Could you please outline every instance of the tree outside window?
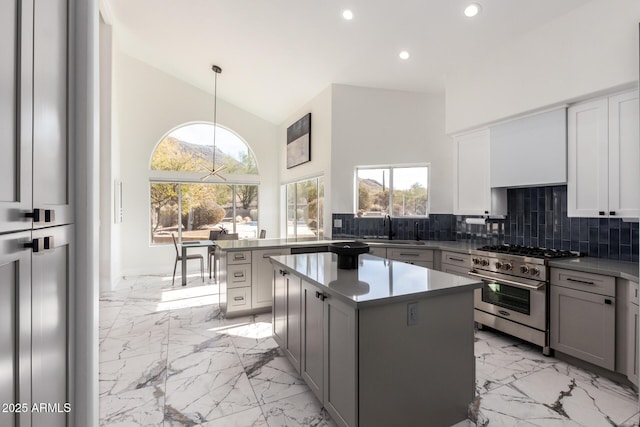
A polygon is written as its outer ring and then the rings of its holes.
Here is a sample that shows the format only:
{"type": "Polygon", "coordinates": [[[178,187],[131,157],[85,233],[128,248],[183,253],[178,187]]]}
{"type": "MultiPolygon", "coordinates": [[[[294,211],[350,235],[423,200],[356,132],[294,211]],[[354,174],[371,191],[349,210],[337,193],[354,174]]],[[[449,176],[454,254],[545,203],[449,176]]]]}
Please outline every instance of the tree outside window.
{"type": "Polygon", "coordinates": [[[359,216],[382,216],[387,214],[398,217],[421,217],[428,216],[429,207],[428,190],[428,166],[391,166],[380,168],[356,168],[357,198],[357,204],[356,211],[359,216]]]}

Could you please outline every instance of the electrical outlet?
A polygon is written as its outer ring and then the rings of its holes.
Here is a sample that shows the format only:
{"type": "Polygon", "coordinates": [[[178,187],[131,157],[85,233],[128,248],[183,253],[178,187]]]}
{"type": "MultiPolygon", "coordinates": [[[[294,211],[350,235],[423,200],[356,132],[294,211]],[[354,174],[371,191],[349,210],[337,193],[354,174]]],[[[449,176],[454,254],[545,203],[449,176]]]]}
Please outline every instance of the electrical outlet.
{"type": "Polygon", "coordinates": [[[418,303],[416,302],[412,302],[407,304],[407,325],[410,326],[414,326],[418,324],[418,303]]]}
{"type": "Polygon", "coordinates": [[[334,219],[334,227],[337,228],[341,228],[342,226],[342,219],[334,219]]]}

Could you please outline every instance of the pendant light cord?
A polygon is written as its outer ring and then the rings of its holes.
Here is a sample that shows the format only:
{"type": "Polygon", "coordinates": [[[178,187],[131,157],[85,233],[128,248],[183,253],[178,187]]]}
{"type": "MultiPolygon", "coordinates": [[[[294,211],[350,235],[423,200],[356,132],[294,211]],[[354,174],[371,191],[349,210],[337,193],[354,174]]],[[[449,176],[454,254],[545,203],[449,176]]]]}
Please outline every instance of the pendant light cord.
{"type": "Polygon", "coordinates": [[[214,109],[213,120],[214,124],[213,135],[213,145],[212,166],[212,172],[216,171],[215,170],[216,156],[216,139],[217,117],[217,76],[221,73],[222,69],[217,65],[213,65],[212,68],[215,74],[214,77],[214,109]]]}

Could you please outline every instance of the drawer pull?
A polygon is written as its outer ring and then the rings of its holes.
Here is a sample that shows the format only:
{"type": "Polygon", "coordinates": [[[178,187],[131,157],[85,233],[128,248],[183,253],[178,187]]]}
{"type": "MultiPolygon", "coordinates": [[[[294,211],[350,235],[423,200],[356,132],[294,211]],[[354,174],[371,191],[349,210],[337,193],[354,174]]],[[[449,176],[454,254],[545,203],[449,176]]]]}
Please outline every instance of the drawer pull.
{"type": "Polygon", "coordinates": [[[244,260],[246,259],[244,254],[240,254],[242,255],[234,255],[234,260],[244,260]]]}
{"type": "Polygon", "coordinates": [[[240,272],[235,272],[234,275],[235,278],[239,278],[244,277],[244,273],[240,272]]]}
{"type": "Polygon", "coordinates": [[[282,276],[288,275],[289,273],[288,271],[281,269],[279,271],[282,276]]]}
{"type": "Polygon", "coordinates": [[[420,254],[418,253],[401,253],[398,255],[403,256],[420,256],[420,254]]]}
{"type": "Polygon", "coordinates": [[[242,301],[246,298],[240,296],[236,296],[235,298],[234,296],[234,301],[242,301]]]}
{"type": "Polygon", "coordinates": [[[635,298],[638,298],[638,290],[636,287],[635,292],[635,298]]]}
{"type": "Polygon", "coordinates": [[[459,258],[449,257],[450,260],[460,262],[464,262],[465,260],[461,258],[459,258]]]}
{"type": "Polygon", "coordinates": [[[599,215],[602,216],[606,215],[605,214],[605,212],[603,211],[599,211],[599,215]]]}
{"type": "Polygon", "coordinates": [[[612,300],[610,299],[605,299],[604,302],[605,304],[610,305],[612,304],[612,300]]]}
{"type": "Polygon", "coordinates": [[[578,279],[574,279],[570,277],[566,279],[568,281],[585,284],[592,285],[596,284],[595,283],[591,281],[580,280],[578,279]]]}

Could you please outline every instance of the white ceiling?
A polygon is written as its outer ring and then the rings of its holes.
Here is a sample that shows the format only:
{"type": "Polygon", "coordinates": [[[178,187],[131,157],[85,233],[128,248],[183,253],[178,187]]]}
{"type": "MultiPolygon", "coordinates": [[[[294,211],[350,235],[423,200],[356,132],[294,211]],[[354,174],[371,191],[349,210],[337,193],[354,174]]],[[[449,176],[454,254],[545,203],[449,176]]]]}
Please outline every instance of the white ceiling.
{"type": "Polygon", "coordinates": [[[126,53],[200,88],[213,92],[212,63],[224,69],[218,80],[218,96],[228,102],[279,125],[304,104],[332,83],[421,92],[442,92],[447,71],[521,35],[543,25],[592,0],[477,0],[482,6],[482,13],[474,19],[466,18],[462,12],[470,0],[157,0],[102,0],[101,7],[108,21],[112,24],[118,47],[126,53]],[[345,21],[340,14],[347,7],[356,15],[352,21],[345,21]],[[405,48],[412,54],[409,60],[401,61],[397,54],[405,48]]]}

